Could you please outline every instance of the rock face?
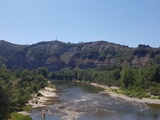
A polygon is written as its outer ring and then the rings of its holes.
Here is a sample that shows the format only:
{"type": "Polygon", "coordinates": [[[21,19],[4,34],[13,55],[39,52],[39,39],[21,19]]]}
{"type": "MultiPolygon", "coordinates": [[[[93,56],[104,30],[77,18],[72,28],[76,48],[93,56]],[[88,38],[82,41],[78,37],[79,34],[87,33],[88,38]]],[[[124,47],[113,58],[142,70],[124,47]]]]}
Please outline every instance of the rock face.
{"type": "Polygon", "coordinates": [[[30,45],[18,45],[10,43],[7,42],[2,40],[1,42],[0,40],[0,64],[1,66],[4,62],[8,68],[18,68],[35,69],[39,67],[44,66],[48,68],[50,70],[59,70],[63,68],[73,68],[78,67],[82,69],[91,68],[93,68],[99,66],[123,65],[140,66],[149,66],[155,64],[160,63],[160,48],[151,48],[150,46],[146,45],[140,45],[136,48],[131,48],[127,46],[111,43],[104,41],[93,42],[83,43],[74,44],[70,43],[65,43],[58,41],[41,42],[36,44],[30,45]]]}

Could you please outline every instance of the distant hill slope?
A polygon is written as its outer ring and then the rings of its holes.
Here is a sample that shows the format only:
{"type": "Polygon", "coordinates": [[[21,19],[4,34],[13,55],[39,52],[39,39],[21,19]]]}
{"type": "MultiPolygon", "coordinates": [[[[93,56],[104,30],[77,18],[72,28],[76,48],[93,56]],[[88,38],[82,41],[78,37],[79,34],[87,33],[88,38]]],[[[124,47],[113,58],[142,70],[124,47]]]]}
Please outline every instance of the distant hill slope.
{"type": "Polygon", "coordinates": [[[21,45],[13,44],[3,40],[0,40],[0,65],[3,63],[5,63],[12,58],[13,58],[15,53],[19,51],[20,51],[26,47],[25,45],[21,45]]]}
{"type": "Polygon", "coordinates": [[[14,55],[15,52],[16,54],[16,52],[21,50],[26,47],[24,46],[26,45],[21,45],[13,44],[3,40],[0,40],[0,55],[6,58],[10,56],[10,55],[14,55]]]}
{"type": "Polygon", "coordinates": [[[35,69],[39,67],[44,66],[48,68],[50,70],[59,70],[63,68],[71,68],[78,67],[82,69],[91,68],[98,67],[96,66],[120,65],[125,66],[123,65],[140,66],[149,66],[155,64],[160,63],[160,48],[151,48],[150,46],[146,45],[140,45],[136,48],[131,48],[127,46],[111,43],[104,41],[93,42],[83,43],[74,44],[70,43],[65,43],[58,41],[41,42],[36,44],[26,46],[9,43],[4,41],[0,41],[0,54],[2,58],[3,56],[4,63],[10,68],[20,68],[35,69]]]}

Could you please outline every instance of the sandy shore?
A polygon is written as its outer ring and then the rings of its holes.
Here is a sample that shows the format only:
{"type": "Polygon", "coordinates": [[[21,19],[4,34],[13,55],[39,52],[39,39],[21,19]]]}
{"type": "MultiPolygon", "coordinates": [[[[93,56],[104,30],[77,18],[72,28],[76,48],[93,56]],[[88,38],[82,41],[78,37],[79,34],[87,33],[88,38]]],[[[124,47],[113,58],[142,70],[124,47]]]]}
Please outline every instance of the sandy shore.
{"type": "Polygon", "coordinates": [[[109,87],[104,85],[100,85],[95,83],[91,83],[89,84],[97,87],[100,87],[104,89],[106,89],[101,93],[108,93],[111,97],[116,98],[122,99],[126,101],[133,102],[143,103],[148,104],[160,104],[160,99],[143,98],[141,99],[136,98],[132,98],[122,94],[116,93],[111,90],[116,89],[120,89],[117,87],[109,87]]]}
{"type": "Polygon", "coordinates": [[[17,113],[19,114],[26,115],[30,115],[31,113],[25,111],[21,111],[17,113]]]}
{"type": "MultiPolygon", "coordinates": [[[[32,99],[28,101],[29,102],[25,105],[29,105],[33,108],[36,108],[45,106],[50,102],[47,102],[53,98],[57,98],[58,96],[56,92],[56,88],[45,87],[45,88],[39,91],[37,91],[43,95],[41,96],[37,96],[37,94],[32,94],[31,97],[32,95],[32,99]]],[[[21,111],[17,113],[20,113],[18,114],[26,115],[30,115],[31,113],[25,111],[21,111]]]]}
{"type": "Polygon", "coordinates": [[[46,87],[42,90],[41,90],[37,92],[41,93],[42,96],[37,96],[37,94],[33,94],[32,97],[32,99],[28,101],[27,105],[33,106],[31,107],[33,108],[42,107],[47,105],[49,102],[47,102],[53,98],[57,98],[58,96],[56,92],[55,93],[56,89],[48,87],[46,87]]]}

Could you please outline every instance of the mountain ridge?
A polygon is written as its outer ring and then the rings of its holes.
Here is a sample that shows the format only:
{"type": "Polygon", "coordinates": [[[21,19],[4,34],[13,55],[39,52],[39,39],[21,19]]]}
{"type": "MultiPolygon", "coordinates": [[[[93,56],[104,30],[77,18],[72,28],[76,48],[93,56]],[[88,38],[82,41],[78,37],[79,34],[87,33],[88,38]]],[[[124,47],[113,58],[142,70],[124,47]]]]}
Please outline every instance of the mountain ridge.
{"type": "Polygon", "coordinates": [[[119,65],[123,66],[127,65],[132,66],[150,66],[154,64],[159,64],[160,62],[160,48],[155,48],[151,47],[148,45],[144,45],[140,44],[137,48],[130,47],[123,45],[112,43],[105,41],[88,42],[84,43],[83,42],[79,43],[66,43],[59,41],[55,41],[39,42],[35,44],[29,45],[19,45],[11,43],[1,40],[0,43],[0,49],[1,63],[5,63],[8,68],[16,68],[35,69],[42,66],[46,67],[50,70],[59,70],[63,68],[68,68],[72,69],[73,68],[78,67],[82,69],[93,68],[100,66],[106,66],[119,65]]]}

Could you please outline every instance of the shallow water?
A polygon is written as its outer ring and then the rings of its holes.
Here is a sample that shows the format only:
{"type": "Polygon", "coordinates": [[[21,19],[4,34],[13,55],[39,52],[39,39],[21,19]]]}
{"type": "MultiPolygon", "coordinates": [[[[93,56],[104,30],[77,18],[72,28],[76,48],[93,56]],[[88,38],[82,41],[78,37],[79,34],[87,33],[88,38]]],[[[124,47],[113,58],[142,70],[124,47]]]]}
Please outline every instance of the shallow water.
{"type": "Polygon", "coordinates": [[[61,82],[60,84],[56,84],[59,95],[59,100],[55,101],[54,102],[53,104],[46,107],[34,109],[33,108],[31,116],[33,120],[44,120],[41,114],[44,110],[46,115],[45,120],[160,120],[160,111],[159,109],[155,109],[151,107],[147,106],[143,104],[134,103],[126,102],[122,100],[114,99],[109,96],[105,94],[100,94],[99,91],[103,90],[89,85],[80,84],[76,83],[77,84],[69,83],[63,83],[61,82]]]}

